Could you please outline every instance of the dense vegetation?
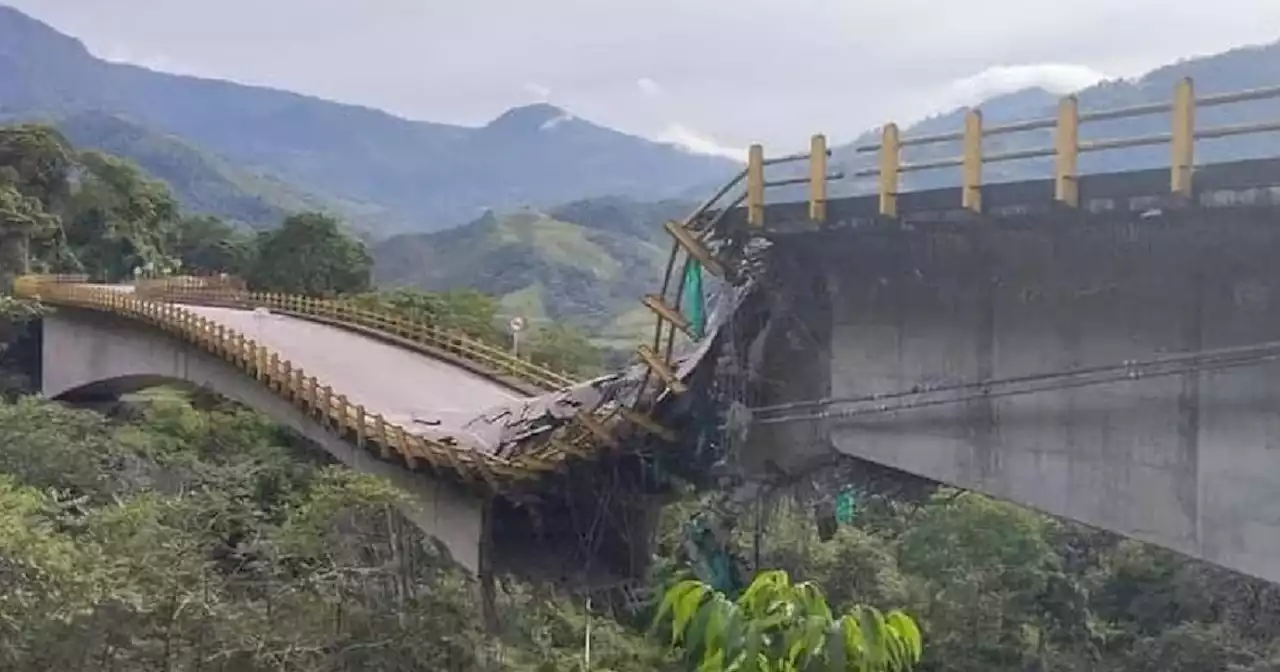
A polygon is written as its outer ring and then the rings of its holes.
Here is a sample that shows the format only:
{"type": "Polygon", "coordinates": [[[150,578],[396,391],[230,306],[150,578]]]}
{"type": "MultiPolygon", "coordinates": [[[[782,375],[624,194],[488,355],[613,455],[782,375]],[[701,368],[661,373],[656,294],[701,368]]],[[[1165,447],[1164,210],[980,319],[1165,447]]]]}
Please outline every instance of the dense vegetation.
{"type": "MultiPolygon", "coordinates": [[[[431,547],[392,508],[396,494],[377,481],[328,465],[255,413],[204,399],[165,393],[134,400],[111,418],[31,399],[0,405],[0,568],[0,668],[15,670],[392,670],[576,670],[587,623],[580,605],[509,580],[500,593],[502,621],[497,635],[485,634],[468,581],[440,565],[431,547]]],[[[804,507],[782,503],[767,528],[762,562],[822,586],[835,610],[857,602],[904,608],[922,621],[926,671],[1104,670],[1149,672],[1266,671],[1280,669],[1273,635],[1280,626],[1280,590],[1131,542],[1123,542],[974,495],[940,494],[921,504],[871,502],[829,541],[822,542],[804,507]]],[[[592,622],[594,669],[632,672],[683,669],[643,632],[646,620],[620,624],[598,614],[592,622]]],[[[671,512],[662,552],[674,562],[679,520],[693,504],[671,512]]]]}
{"type": "MultiPolygon", "coordinates": [[[[393,508],[398,495],[381,482],[323,463],[257,414],[216,403],[192,402],[171,393],[135,401],[113,419],[32,399],[0,405],[0,435],[6,439],[0,457],[0,668],[16,671],[73,670],[420,670],[541,669],[558,670],[576,655],[584,622],[581,612],[564,601],[535,601],[520,591],[502,594],[505,637],[486,636],[472,597],[474,587],[439,561],[431,546],[393,508]]],[[[606,655],[661,661],[661,649],[606,625],[595,630],[606,655]]]]}

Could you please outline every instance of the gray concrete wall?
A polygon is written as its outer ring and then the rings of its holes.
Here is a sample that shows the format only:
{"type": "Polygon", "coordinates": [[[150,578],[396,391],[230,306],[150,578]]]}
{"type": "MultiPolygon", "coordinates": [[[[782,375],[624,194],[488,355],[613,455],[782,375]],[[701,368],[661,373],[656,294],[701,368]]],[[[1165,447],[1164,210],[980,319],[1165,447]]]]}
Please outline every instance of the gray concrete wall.
{"type": "MultiPolygon", "coordinates": [[[[795,288],[796,318],[821,336],[806,349],[776,345],[769,356],[778,371],[818,366],[829,375],[811,376],[801,390],[792,385],[785,398],[842,397],[1051,371],[1177,352],[1280,340],[1280,213],[1242,209],[1170,213],[1144,219],[1128,214],[912,227],[888,232],[808,234],[782,239],[775,250],[786,287],[795,288]]],[[[753,435],[754,456],[793,461],[833,447],[839,451],[1141,539],[1259,577],[1280,582],[1280,366],[1270,365],[1133,381],[855,419],[763,427],[753,435]]]]}
{"type": "Polygon", "coordinates": [[[42,353],[42,392],[50,399],[66,395],[116,395],[160,383],[177,381],[207,388],[260,411],[295,430],[355,470],[386,478],[410,495],[403,508],[408,517],[425,532],[442,542],[459,564],[474,573],[480,568],[480,548],[485,501],[448,484],[408,471],[396,463],[385,462],[331,434],[306,415],[239,370],[162,332],[107,315],[61,308],[44,319],[42,353]]]}

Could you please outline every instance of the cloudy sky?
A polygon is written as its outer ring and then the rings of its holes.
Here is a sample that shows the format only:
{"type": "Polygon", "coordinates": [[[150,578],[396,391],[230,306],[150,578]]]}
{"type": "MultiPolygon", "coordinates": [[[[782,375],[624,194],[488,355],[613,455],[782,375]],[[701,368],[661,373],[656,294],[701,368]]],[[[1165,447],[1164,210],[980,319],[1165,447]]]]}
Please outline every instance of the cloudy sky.
{"type": "Polygon", "coordinates": [[[906,121],[1004,90],[1037,84],[1053,89],[1075,89],[1104,77],[1132,76],[1179,58],[1280,39],[1280,0],[896,0],[465,0],[1,0],[80,38],[99,56],[165,70],[274,86],[384,109],[411,118],[477,125],[516,105],[545,100],[614,128],[709,149],[742,147],[756,140],[785,151],[802,145],[810,133],[823,131],[839,142],[886,120],[906,121]]]}

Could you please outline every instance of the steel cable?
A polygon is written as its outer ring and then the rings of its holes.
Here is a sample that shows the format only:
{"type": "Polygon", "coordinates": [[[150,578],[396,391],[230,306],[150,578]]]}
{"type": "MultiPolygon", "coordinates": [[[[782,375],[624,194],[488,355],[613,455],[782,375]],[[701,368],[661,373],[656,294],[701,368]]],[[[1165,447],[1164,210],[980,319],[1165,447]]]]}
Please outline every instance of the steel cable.
{"type": "Polygon", "coordinates": [[[977,382],[920,387],[905,391],[774,405],[752,409],[756,424],[766,424],[838,417],[842,418],[890,413],[939,405],[963,403],[976,400],[998,398],[1189,373],[1257,365],[1280,359],[1280,341],[1248,346],[1243,346],[1160,357],[1142,361],[1128,360],[1121,363],[977,382]],[[975,393],[940,399],[927,399],[933,395],[948,393],[962,393],[969,390],[979,390],[975,393]],[[864,405],[858,408],[834,410],[832,406],[864,405]],[[877,403],[874,407],[866,408],[864,404],[877,403]]]}

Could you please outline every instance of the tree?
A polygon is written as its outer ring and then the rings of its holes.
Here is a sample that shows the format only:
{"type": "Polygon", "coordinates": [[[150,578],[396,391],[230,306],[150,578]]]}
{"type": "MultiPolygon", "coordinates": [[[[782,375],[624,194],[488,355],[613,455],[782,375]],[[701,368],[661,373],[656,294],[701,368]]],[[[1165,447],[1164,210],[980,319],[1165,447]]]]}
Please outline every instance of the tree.
{"type": "Polygon", "coordinates": [[[362,242],[342,231],[337,220],[321,213],[305,213],[287,217],[280,228],[259,233],[256,255],[248,277],[250,285],[259,290],[313,296],[327,296],[368,291],[371,284],[372,258],[362,242]]]}
{"type": "Polygon", "coordinates": [[[182,219],[175,230],[171,246],[172,253],[180,260],[183,268],[192,273],[226,273],[234,275],[242,275],[248,270],[253,251],[253,240],[219,218],[211,216],[190,216],[182,219]]]}
{"type": "Polygon", "coordinates": [[[84,170],[79,187],[72,198],[70,215],[64,223],[68,245],[86,273],[102,281],[115,282],[132,278],[133,269],[142,267],[165,268],[176,266],[167,249],[179,216],[178,204],[164,183],[148,178],[137,166],[126,160],[96,152],[82,152],[80,157],[84,170]]]}
{"type": "Polygon", "coordinates": [[[410,288],[397,288],[390,290],[383,290],[350,297],[349,301],[358,306],[369,309],[393,311],[411,320],[435,325],[444,329],[459,331],[470,337],[500,347],[506,347],[507,341],[497,326],[499,304],[494,298],[476,290],[468,288],[439,292],[424,291],[410,288]]]}
{"type": "Polygon", "coordinates": [[[51,213],[59,212],[71,193],[71,173],[77,162],[75,151],[65,137],[51,127],[32,124],[0,127],[0,181],[15,186],[22,195],[37,199],[44,211],[51,213]]]}
{"type": "Polygon", "coordinates": [[[897,610],[884,614],[872,607],[857,606],[836,619],[817,585],[809,582],[794,584],[784,570],[761,572],[735,601],[698,580],[684,580],[671,587],[663,598],[654,625],[672,616],[671,645],[681,646],[700,672],[833,672],[840,671],[874,672],[908,670],[918,662],[922,652],[920,632],[912,618],[897,610]]]}
{"type": "Polygon", "coordinates": [[[51,128],[34,124],[0,128],[0,285],[7,289],[14,275],[28,271],[31,239],[44,239],[59,229],[60,221],[57,215],[71,191],[69,177],[73,164],[74,151],[63,136],[51,128]]]}
{"type": "Polygon", "coordinates": [[[1032,667],[1053,656],[1056,643],[1053,636],[1059,625],[1046,611],[1061,561],[1046,538],[1049,519],[1008,503],[973,494],[942,491],[935,496],[900,540],[899,555],[902,570],[926,580],[930,598],[915,611],[931,634],[928,660],[961,672],[1032,667]]]}
{"type": "Polygon", "coordinates": [[[34,236],[46,233],[57,225],[57,218],[45,212],[38,199],[24,195],[13,186],[0,181],[0,282],[6,290],[16,275],[29,271],[29,240],[34,236]]]}
{"type": "Polygon", "coordinates": [[[555,324],[538,329],[528,341],[527,350],[534,362],[555,370],[589,375],[601,373],[603,358],[602,353],[580,332],[570,327],[560,324],[555,324]]]}

